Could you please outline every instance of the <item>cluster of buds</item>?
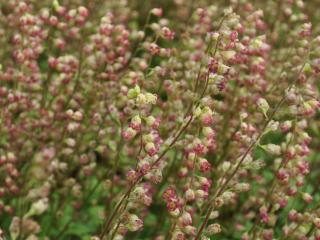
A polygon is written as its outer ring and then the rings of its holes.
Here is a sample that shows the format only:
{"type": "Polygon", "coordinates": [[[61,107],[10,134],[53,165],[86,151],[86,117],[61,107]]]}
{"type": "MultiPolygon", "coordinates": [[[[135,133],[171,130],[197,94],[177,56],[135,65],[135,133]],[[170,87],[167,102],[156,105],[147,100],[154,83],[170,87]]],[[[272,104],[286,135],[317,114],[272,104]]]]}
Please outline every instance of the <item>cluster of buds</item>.
{"type": "Polygon", "coordinates": [[[176,217],[180,215],[181,213],[181,208],[182,206],[181,201],[177,194],[175,189],[172,187],[168,187],[164,192],[162,196],[165,202],[166,202],[167,208],[171,216],[176,217]]]}
{"type": "Polygon", "coordinates": [[[209,0],[196,1],[188,0],[159,1],[159,8],[147,9],[150,4],[140,1],[103,0],[99,1],[71,0],[7,0],[0,3],[0,135],[0,238],[36,240],[42,238],[51,239],[86,236],[95,233],[94,239],[142,239],[207,240],[218,233],[223,238],[234,238],[271,240],[280,237],[288,239],[320,239],[320,227],[317,185],[317,156],[319,141],[319,97],[318,80],[320,72],[319,15],[314,13],[318,6],[315,0],[256,1],[246,0],[217,1],[212,6],[209,0]],[[84,219],[91,219],[90,224],[77,233],[84,219]],[[50,231],[43,223],[48,224],[62,232],[50,231]],[[288,222],[281,219],[288,214],[288,222]],[[168,211],[159,211],[166,205],[168,211]],[[164,201],[158,200],[162,192],[164,201]]]}

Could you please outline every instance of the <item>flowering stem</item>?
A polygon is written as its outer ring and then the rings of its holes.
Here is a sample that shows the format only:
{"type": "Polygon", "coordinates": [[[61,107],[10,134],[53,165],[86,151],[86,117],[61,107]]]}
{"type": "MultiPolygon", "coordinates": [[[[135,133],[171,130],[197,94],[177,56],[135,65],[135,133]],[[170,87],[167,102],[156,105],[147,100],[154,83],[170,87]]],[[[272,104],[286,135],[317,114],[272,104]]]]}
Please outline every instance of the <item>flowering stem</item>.
{"type": "MultiPolygon", "coordinates": [[[[240,159],[237,165],[233,171],[229,176],[222,186],[218,189],[217,190],[216,194],[214,194],[214,198],[219,197],[224,191],[228,184],[233,178],[236,174],[240,168],[243,162],[251,151],[259,141],[271,121],[286,99],[287,96],[285,91],[283,96],[274,109],[267,120],[265,122],[259,134],[256,138],[249,146],[245,152],[240,159]]],[[[196,240],[200,239],[202,233],[209,219],[209,217],[213,209],[212,205],[207,212],[206,215],[205,219],[201,225],[199,230],[195,238],[195,240],[196,240]]],[[[289,91],[295,84],[297,81],[306,63],[307,62],[304,62],[297,75],[298,77],[293,81],[292,81],[287,90],[289,91]]]]}
{"type": "MultiPolygon", "coordinates": [[[[114,211],[107,222],[105,223],[102,232],[101,230],[100,238],[102,239],[109,229],[111,224],[112,223],[114,218],[117,214],[124,201],[128,198],[131,192],[134,188],[137,183],[144,177],[144,174],[141,174],[130,186],[117,205],[114,211]]],[[[159,163],[159,162],[166,154],[170,149],[176,142],[182,134],[188,127],[191,123],[193,119],[193,115],[191,115],[188,120],[184,127],[180,130],[176,136],[172,141],[169,146],[168,146],[151,166],[150,169],[151,169],[156,165],[159,163]]]]}

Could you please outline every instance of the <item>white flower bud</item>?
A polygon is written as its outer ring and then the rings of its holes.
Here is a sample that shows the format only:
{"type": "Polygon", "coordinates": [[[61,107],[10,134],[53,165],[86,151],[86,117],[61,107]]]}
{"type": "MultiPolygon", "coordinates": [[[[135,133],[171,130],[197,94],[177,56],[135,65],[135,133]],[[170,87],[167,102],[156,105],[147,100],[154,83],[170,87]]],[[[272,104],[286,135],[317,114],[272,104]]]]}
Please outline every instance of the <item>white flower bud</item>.
{"type": "Polygon", "coordinates": [[[227,172],[230,168],[231,167],[231,163],[228,161],[226,161],[222,163],[222,168],[223,172],[227,172]]]}
{"type": "Polygon", "coordinates": [[[270,143],[271,144],[263,145],[262,147],[264,150],[271,154],[276,155],[280,155],[281,153],[281,147],[278,145],[270,143]]]}
{"type": "Polygon", "coordinates": [[[48,209],[48,198],[44,198],[39,200],[38,201],[33,203],[29,211],[25,216],[26,217],[28,217],[36,215],[40,215],[48,209]]]}
{"type": "Polygon", "coordinates": [[[211,224],[207,227],[206,232],[209,236],[217,234],[221,232],[221,226],[219,224],[215,223],[216,224],[211,224]]]}
{"type": "Polygon", "coordinates": [[[257,104],[260,110],[262,111],[266,118],[267,118],[267,113],[269,109],[269,105],[267,101],[263,98],[259,98],[257,102],[257,104]]]}
{"type": "Polygon", "coordinates": [[[219,217],[219,212],[217,211],[212,211],[210,214],[209,219],[212,219],[210,220],[215,219],[219,217]]]}
{"type": "Polygon", "coordinates": [[[145,95],[147,104],[156,104],[157,100],[157,96],[155,94],[147,93],[145,95]]]}

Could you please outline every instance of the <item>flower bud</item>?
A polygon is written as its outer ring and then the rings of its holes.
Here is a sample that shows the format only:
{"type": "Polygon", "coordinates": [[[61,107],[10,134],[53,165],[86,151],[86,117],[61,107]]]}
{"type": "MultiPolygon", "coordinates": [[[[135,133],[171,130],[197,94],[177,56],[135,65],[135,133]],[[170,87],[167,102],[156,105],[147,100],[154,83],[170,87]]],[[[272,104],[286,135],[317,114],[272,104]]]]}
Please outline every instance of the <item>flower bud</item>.
{"type": "Polygon", "coordinates": [[[230,191],[228,191],[224,192],[221,196],[221,198],[222,198],[224,202],[228,202],[236,195],[234,193],[230,191]]]}
{"type": "Polygon", "coordinates": [[[152,142],[148,142],[145,146],[145,148],[149,156],[154,156],[157,152],[157,150],[154,143],[152,142]]]}
{"type": "Polygon", "coordinates": [[[223,198],[219,197],[217,197],[214,201],[214,205],[218,208],[221,208],[219,207],[223,206],[224,202],[223,198]]]}
{"type": "Polygon", "coordinates": [[[79,8],[78,6],[78,11],[81,16],[86,18],[87,16],[88,18],[89,13],[88,9],[86,7],[82,6],[80,6],[79,8]]]}
{"type": "Polygon", "coordinates": [[[141,127],[141,122],[142,122],[140,117],[141,116],[138,115],[134,116],[131,120],[131,122],[130,127],[137,131],[139,131],[141,127]]]}
{"type": "Polygon", "coordinates": [[[185,226],[183,229],[184,232],[189,235],[194,236],[196,235],[196,228],[194,226],[188,225],[189,226],[185,226]]]}
{"type": "Polygon", "coordinates": [[[240,192],[246,192],[250,190],[250,184],[248,183],[237,183],[235,186],[235,191],[240,192]]]}
{"type": "Polygon", "coordinates": [[[317,229],[320,229],[320,218],[316,217],[318,218],[314,218],[313,222],[317,229]]]}
{"type": "Polygon", "coordinates": [[[213,117],[211,113],[207,112],[206,113],[202,113],[200,116],[201,121],[204,126],[208,126],[212,125],[213,121],[213,117]]]}
{"type": "Polygon", "coordinates": [[[207,160],[203,158],[199,158],[199,163],[198,161],[199,167],[201,172],[207,172],[211,169],[211,165],[207,160]]]}
{"type": "Polygon", "coordinates": [[[130,214],[128,218],[128,222],[127,222],[126,226],[128,229],[128,230],[133,232],[137,231],[143,227],[143,221],[136,216],[137,215],[131,214],[130,214]]]}
{"type": "Polygon", "coordinates": [[[193,114],[196,118],[200,116],[202,112],[201,108],[199,107],[195,109],[193,114]]]}
{"type": "Polygon", "coordinates": [[[149,116],[145,119],[146,121],[146,123],[148,127],[152,127],[156,121],[156,120],[153,116],[149,116]]]}
{"type": "Polygon", "coordinates": [[[145,160],[141,160],[138,165],[139,169],[142,174],[147,174],[150,169],[150,164],[149,162],[145,160]]]}
{"type": "Polygon", "coordinates": [[[182,215],[179,219],[179,220],[183,226],[191,225],[192,223],[192,218],[190,214],[191,213],[185,212],[184,211],[182,215]]]}
{"type": "Polygon", "coordinates": [[[11,239],[17,239],[18,235],[19,237],[20,231],[20,222],[21,220],[17,217],[13,217],[13,218],[10,225],[9,230],[11,239]]]}
{"type": "Polygon", "coordinates": [[[52,4],[52,5],[55,10],[59,8],[60,6],[59,1],[58,0],[54,0],[52,4]]]}
{"type": "Polygon", "coordinates": [[[280,126],[281,131],[285,133],[289,131],[292,126],[292,121],[286,120],[288,121],[284,121],[280,126]]]}
{"type": "Polygon", "coordinates": [[[185,197],[187,202],[190,202],[194,200],[195,198],[195,193],[192,189],[188,189],[185,193],[185,197]]]}
{"type": "Polygon", "coordinates": [[[172,240],[185,240],[185,234],[179,230],[176,230],[172,235],[172,240]]]}
{"type": "Polygon", "coordinates": [[[221,226],[219,224],[215,223],[216,224],[211,224],[207,227],[206,232],[209,236],[217,234],[221,232],[221,226]]]}
{"type": "Polygon", "coordinates": [[[280,155],[281,153],[281,147],[275,144],[270,144],[272,143],[265,145],[262,146],[262,147],[264,150],[271,154],[276,155],[280,155]]]}
{"type": "Polygon", "coordinates": [[[162,174],[162,173],[161,169],[153,169],[152,171],[148,173],[148,176],[151,182],[155,184],[157,184],[161,182],[163,177],[162,174]]]}
{"type": "Polygon", "coordinates": [[[305,202],[310,203],[313,201],[313,197],[308,193],[303,193],[302,197],[305,202]]]}
{"type": "Polygon", "coordinates": [[[296,221],[297,219],[297,215],[298,215],[296,210],[294,209],[290,210],[290,212],[288,213],[288,217],[290,221],[296,221]]]}
{"type": "Polygon", "coordinates": [[[133,182],[137,179],[139,175],[136,171],[131,169],[131,170],[128,171],[126,175],[127,180],[132,183],[133,182]]]}
{"type": "Polygon", "coordinates": [[[260,110],[262,111],[266,118],[267,118],[267,113],[269,109],[269,105],[267,101],[263,98],[259,98],[257,102],[257,104],[260,110]]]}
{"type": "Polygon", "coordinates": [[[130,127],[129,128],[123,131],[122,134],[123,138],[126,140],[131,140],[137,133],[137,131],[130,127]]]}
{"type": "Polygon", "coordinates": [[[230,168],[231,167],[231,163],[229,161],[225,161],[223,162],[221,167],[222,167],[223,172],[227,172],[230,168]]]}
{"type": "Polygon", "coordinates": [[[210,220],[215,219],[219,217],[219,212],[217,211],[212,211],[210,214],[209,219],[212,219],[210,220]]]}
{"type": "Polygon", "coordinates": [[[214,138],[215,136],[215,131],[210,127],[203,127],[202,132],[205,137],[210,138],[214,138]]]}
{"type": "Polygon", "coordinates": [[[220,75],[224,75],[228,73],[230,69],[230,67],[221,63],[219,63],[218,66],[217,73],[220,75]]]}
{"type": "Polygon", "coordinates": [[[30,217],[28,216],[40,215],[47,210],[48,206],[48,199],[46,198],[45,198],[38,200],[39,201],[33,203],[29,211],[26,215],[26,216],[30,217]]]}
{"type": "Polygon", "coordinates": [[[311,74],[312,72],[312,65],[311,67],[310,63],[306,63],[303,68],[303,72],[306,74],[311,74]]]}
{"type": "Polygon", "coordinates": [[[229,51],[221,51],[221,53],[220,53],[223,58],[227,61],[228,61],[234,58],[236,54],[236,52],[232,50],[227,50],[229,51]]]}
{"type": "MultiPolygon", "coordinates": [[[[138,95],[136,99],[137,103],[137,104],[142,106],[146,104],[147,104],[147,102],[146,95],[141,93],[139,94],[138,95]]],[[[130,90],[129,91],[130,93],[130,90]]]]}
{"type": "Polygon", "coordinates": [[[157,100],[157,96],[155,94],[147,93],[145,95],[147,104],[156,104],[157,100]]]}
{"type": "Polygon", "coordinates": [[[127,94],[127,95],[129,99],[133,99],[137,97],[140,93],[140,88],[137,84],[135,87],[135,88],[129,90],[127,94]]]}
{"type": "Polygon", "coordinates": [[[162,8],[154,8],[151,10],[151,14],[156,15],[154,16],[161,17],[163,13],[163,12],[162,8]]]}
{"type": "Polygon", "coordinates": [[[196,190],[196,198],[199,199],[206,199],[208,197],[208,193],[200,189],[196,190]]]}
{"type": "Polygon", "coordinates": [[[179,208],[177,208],[170,210],[169,208],[169,214],[174,217],[178,217],[179,216],[181,212],[179,208]]]}

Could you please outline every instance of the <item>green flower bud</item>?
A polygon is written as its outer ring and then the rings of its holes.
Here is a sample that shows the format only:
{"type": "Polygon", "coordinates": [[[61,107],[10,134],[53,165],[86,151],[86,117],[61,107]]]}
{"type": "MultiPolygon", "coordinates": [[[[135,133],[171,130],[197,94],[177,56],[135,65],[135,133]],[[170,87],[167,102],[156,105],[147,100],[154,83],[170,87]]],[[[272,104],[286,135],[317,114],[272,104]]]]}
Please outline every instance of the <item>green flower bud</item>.
{"type": "Polygon", "coordinates": [[[259,100],[257,102],[259,109],[262,111],[266,118],[268,118],[267,115],[267,113],[269,109],[269,105],[267,101],[263,98],[259,98],[259,100]]]}
{"type": "Polygon", "coordinates": [[[136,85],[135,88],[129,90],[127,95],[129,99],[133,99],[137,97],[140,93],[140,87],[136,85]]]}

